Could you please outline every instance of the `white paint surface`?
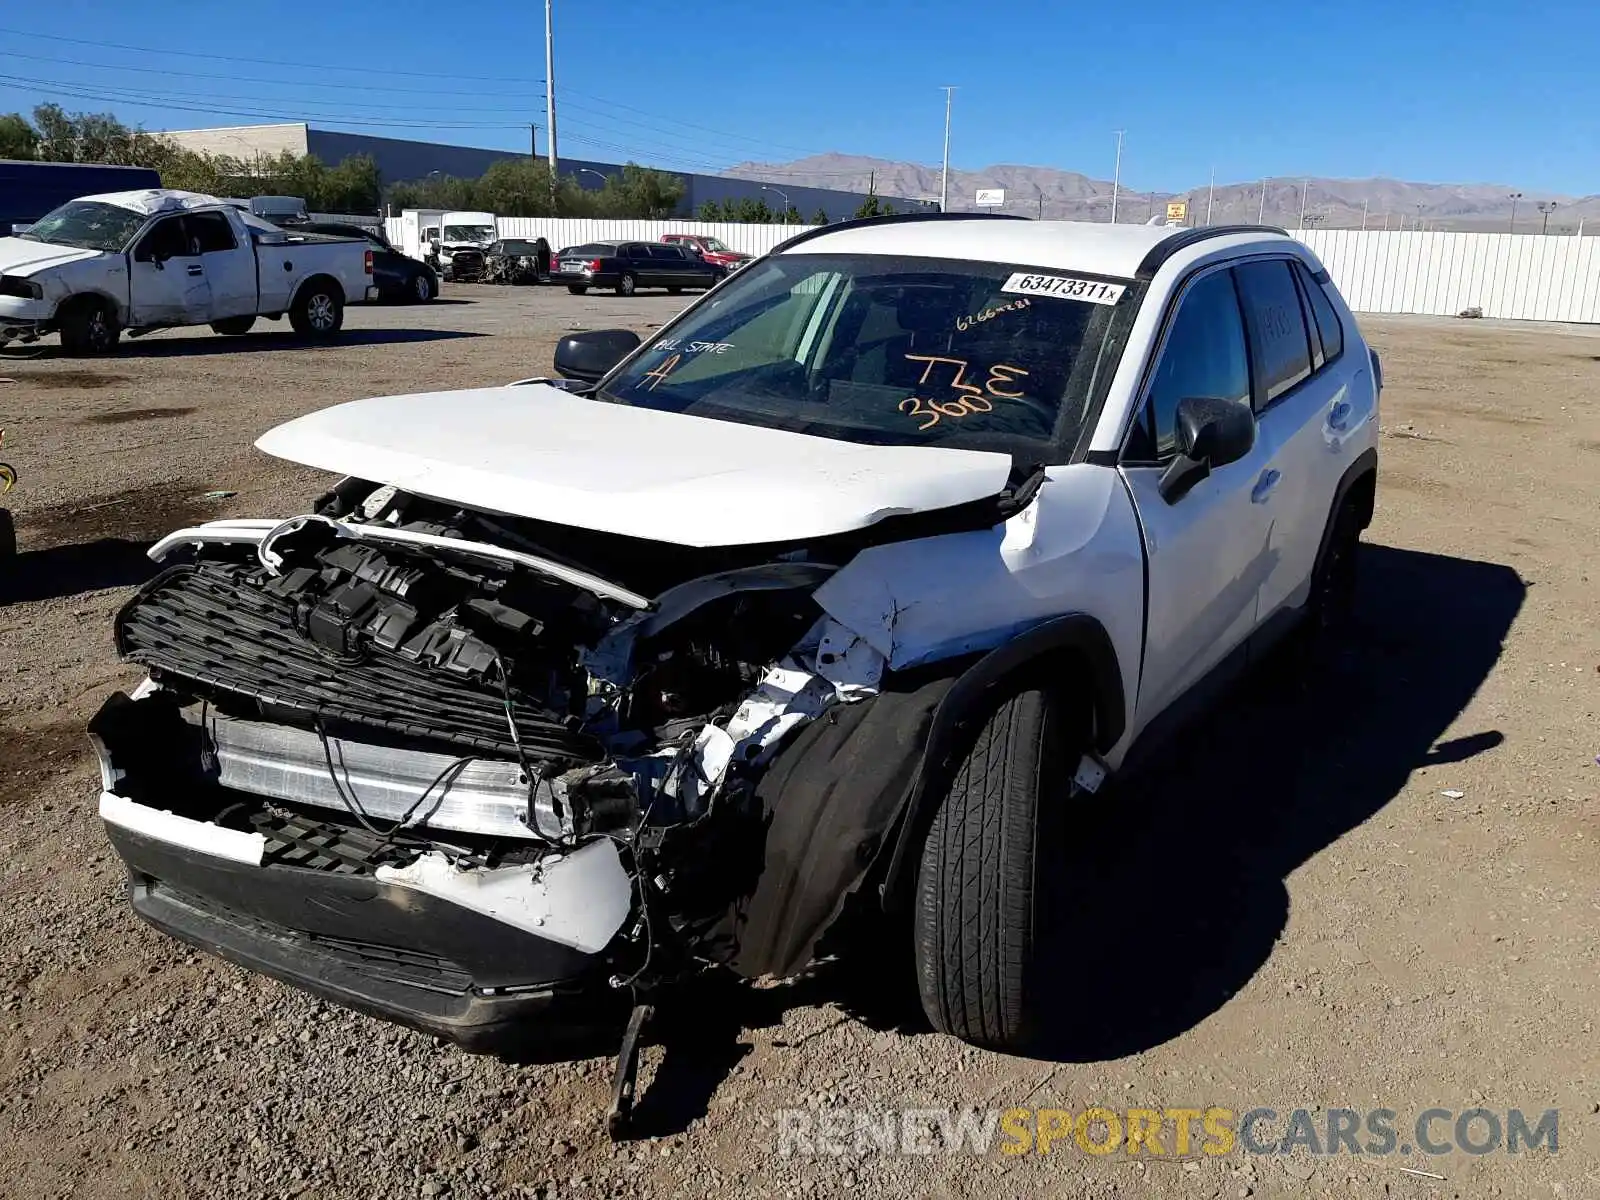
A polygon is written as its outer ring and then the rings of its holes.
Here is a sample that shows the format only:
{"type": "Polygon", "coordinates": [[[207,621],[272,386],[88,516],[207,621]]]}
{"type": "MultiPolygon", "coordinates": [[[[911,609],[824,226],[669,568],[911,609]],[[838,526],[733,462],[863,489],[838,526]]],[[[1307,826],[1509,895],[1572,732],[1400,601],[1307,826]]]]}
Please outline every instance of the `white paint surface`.
{"type": "Polygon", "coordinates": [[[140,804],[108,791],[101,791],[98,814],[105,820],[139,834],[201,853],[249,865],[260,866],[264,854],[265,840],[264,835],[228,829],[209,822],[202,822],[140,804]]]}
{"type": "Polygon", "coordinates": [[[538,384],[371,399],[343,404],[279,425],[256,442],[264,452],[309,466],[368,479],[449,502],[601,531],[690,546],[723,546],[811,538],[866,527],[887,516],[943,508],[997,494],[1006,484],[1011,460],[1004,454],[931,447],[871,446],[737,423],[604,403],[538,384]]]}
{"type": "Polygon", "coordinates": [[[529,865],[496,869],[458,869],[442,852],[428,852],[406,867],[379,866],[374,873],[378,881],[429,894],[518,929],[594,955],[605,948],[626,920],[632,904],[632,886],[613,842],[602,838],[560,858],[554,856],[529,865]]]}

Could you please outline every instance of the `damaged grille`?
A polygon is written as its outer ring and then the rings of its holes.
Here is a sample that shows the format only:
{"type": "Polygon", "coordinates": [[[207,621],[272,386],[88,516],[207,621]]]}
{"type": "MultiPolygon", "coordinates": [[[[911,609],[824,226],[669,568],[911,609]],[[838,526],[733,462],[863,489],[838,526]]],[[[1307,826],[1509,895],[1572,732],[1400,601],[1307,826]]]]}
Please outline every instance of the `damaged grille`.
{"type": "MultiPolygon", "coordinates": [[[[117,622],[117,646],[127,660],[250,698],[264,705],[381,728],[402,736],[437,740],[510,757],[518,753],[508,727],[505,701],[498,689],[465,675],[439,670],[370,644],[358,659],[331,655],[296,629],[294,606],[251,582],[247,568],[209,563],[196,567],[178,567],[159,577],[122,611],[117,622]]],[[[593,762],[602,756],[596,739],[568,728],[563,717],[513,696],[512,705],[523,750],[534,758],[593,762]]]]}

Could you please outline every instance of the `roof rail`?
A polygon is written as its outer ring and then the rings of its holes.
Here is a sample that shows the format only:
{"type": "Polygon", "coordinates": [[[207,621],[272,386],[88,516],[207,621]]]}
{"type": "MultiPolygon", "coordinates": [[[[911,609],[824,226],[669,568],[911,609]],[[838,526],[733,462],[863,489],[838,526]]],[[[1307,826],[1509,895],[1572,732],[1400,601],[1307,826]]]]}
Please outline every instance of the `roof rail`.
{"type": "Polygon", "coordinates": [[[1030,219],[1016,214],[980,213],[917,212],[913,213],[899,213],[852,219],[808,229],[780,243],[767,253],[772,254],[780,253],[811,239],[844,229],[910,222],[967,220],[1002,220],[1025,221],[1030,219]]]}
{"type": "Polygon", "coordinates": [[[1232,224],[1185,229],[1163,240],[1150,250],[1140,264],[1135,275],[1136,279],[1147,280],[1153,277],[1164,263],[1179,251],[1209,238],[1246,233],[1270,233],[1288,236],[1286,229],[1260,224],[1232,224]]]}

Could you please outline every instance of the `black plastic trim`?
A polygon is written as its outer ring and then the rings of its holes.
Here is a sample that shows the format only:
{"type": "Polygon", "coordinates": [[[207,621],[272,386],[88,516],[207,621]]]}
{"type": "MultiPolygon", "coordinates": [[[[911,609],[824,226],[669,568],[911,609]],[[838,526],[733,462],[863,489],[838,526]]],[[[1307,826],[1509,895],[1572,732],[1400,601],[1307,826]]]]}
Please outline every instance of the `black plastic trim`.
{"type": "Polygon", "coordinates": [[[978,220],[1026,221],[1031,219],[1019,215],[995,213],[968,213],[920,212],[916,213],[899,213],[853,219],[808,229],[780,243],[769,251],[767,255],[777,255],[810,240],[843,230],[911,222],[978,220]]]}
{"type": "Polygon", "coordinates": [[[1277,227],[1253,224],[1235,224],[1204,227],[1186,230],[1163,240],[1150,250],[1140,264],[1135,274],[1136,278],[1143,281],[1151,280],[1162,266],[1179,251],[1211,238],[1248,233],[1269,233],[1289,237],[1287,231],[1277,227]]]}

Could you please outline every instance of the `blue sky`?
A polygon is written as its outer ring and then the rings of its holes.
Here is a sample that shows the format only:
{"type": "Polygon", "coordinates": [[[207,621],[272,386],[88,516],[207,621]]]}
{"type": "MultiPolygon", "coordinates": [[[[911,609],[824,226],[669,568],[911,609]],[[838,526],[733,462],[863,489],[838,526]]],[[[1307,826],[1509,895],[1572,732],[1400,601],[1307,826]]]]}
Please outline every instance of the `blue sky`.
{"type": "MultiPolygon", "coordinates": [[[[563,154],[708,170],[746,159],[777,161],[829,150],[932,163],[941,155],[944,84],[956,85],[951,160],[968,170],[1000,162],[1046,165],[1109,178],[1116,127],[1127,130],[1122,175],[1133,189],[1179,189],[1203,182],[1215,166],[1219,183],[1298,175],[1505,183],[1540,192],[1600,193],[1600,4],[1553,0],[1529,10],[1510,3],[1369,0],[1293,5],[1244,0],[1229,5],[1068,3],[1063,0],[811,0],[810,4],[760,5],[734,1],[556,0],[558,126],[563,154]]],[[[98,0],[21,4],[0,16],[0,112],[55,98],[70,110],[112,111],[151,130],[304,118],[320,126],[493,147],[527,146],[527,122],[544,123],[543,6],[536,0],[326,2],[290,9],[206,0],[159,0],[134,6],[98,0]],[[163,54],[110,48],[165,47],[163,54]]]]}

